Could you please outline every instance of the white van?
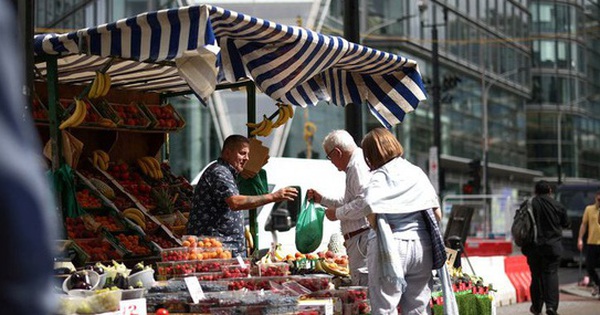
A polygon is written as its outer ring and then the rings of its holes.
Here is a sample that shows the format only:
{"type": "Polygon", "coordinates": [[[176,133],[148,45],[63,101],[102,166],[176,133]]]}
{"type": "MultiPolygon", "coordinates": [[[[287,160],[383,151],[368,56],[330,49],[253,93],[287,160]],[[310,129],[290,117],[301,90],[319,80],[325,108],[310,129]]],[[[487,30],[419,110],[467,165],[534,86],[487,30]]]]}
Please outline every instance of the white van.
{"type": "MultiPolygon", "coordinates": [[[[339,171],[329,160],[270,157],[264,168],[267,174],[267,179],[270,191],[275,191],[281,188],[289,186],[296,186],[300,188],[299,202],[301,206],[308,188],[312,188],[324,195],[331,196],[343,196],[345,188],[345,172],[339,171]]],[[[258,215],[258,249],[269,249],[274,238],[282,245],[283,254],[294,254],[297,250],[295,244],[295,227],[283,232],[271,232],[264,229],[275,206],[288,206],[285,204],[271,203],[257,209],[258,215]]],[[[330,221],[324,218],[322,243],[316,251],[321,251],[327,248],[331,235],[341,232],[339,221],[330,221]]],[[[192,180],[192,186],[197,183],[204,169],[192,180]]]]}

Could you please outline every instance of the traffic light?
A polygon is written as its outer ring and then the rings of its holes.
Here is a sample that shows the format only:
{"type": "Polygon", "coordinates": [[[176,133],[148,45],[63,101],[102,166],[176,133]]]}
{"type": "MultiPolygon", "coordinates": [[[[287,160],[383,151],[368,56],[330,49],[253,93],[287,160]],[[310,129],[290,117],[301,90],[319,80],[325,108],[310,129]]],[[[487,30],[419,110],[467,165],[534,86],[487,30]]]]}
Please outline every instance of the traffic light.
{"type": "Polygon", "coordinates": [[[469,178],[466,184],[463,185],[463,194],[479,194],[481,191],[481,174],[482,170],[481,165],[481,161],[477,159],[468,163],[469,170],[468,171],[469,178]]]}

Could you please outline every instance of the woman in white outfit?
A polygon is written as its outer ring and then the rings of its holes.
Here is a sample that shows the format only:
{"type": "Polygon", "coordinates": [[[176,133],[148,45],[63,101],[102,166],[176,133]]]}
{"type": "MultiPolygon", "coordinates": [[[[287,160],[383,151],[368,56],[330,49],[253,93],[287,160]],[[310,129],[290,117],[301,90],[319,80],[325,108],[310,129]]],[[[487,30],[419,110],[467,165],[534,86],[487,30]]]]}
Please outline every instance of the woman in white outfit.
{"type": "MultiPolygon", "coordinates": [[[[397,307],[399,306],[403,315],[422,314],[431,314],[430,306],[432,279],[432,269],[439,268],[445,259],[445,252],[441,253],[439,246],[432,248],[432,238],[437,246],[442,239],[433,213],[439,206],[438,197],[428,178],[421,169],[402,158],[403,148],[396,138],[385,128],[375,128],[364,137],[362,144],[365,160],[372,172],[372,178],[366,189],[364,200],[364,210],[373,229],[370,233],[368,246],[369,297],[373,314],[398,314],[397,307]]],[[[441,246],[443,252],[443,242],[441,246]]]]}

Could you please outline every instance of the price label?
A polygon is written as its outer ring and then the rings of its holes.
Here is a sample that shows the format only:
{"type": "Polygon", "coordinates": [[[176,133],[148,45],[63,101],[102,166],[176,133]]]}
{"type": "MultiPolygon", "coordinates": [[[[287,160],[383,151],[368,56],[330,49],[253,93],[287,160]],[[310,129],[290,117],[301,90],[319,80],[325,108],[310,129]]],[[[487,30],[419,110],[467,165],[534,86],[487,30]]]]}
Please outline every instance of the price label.
{"type": "Polygon", "coordinates": [[[205,298],[204,294],[197,277],[185,277],[184,280],[193,301],[193,303],[198,303],[200,300],[205,298]]]}
{"type": "Polygon", "coordinates": [[[147,315],[147,307],[145,298],[141,298],[139,299],[122,300],[120,303],[120,310],[119,315],[147,315]]]}
{"type": "Polygon", "coordinates": [[[239,254],[236,258],[241,268],[247,268],[247,267],[243,259],[239,254]]]}

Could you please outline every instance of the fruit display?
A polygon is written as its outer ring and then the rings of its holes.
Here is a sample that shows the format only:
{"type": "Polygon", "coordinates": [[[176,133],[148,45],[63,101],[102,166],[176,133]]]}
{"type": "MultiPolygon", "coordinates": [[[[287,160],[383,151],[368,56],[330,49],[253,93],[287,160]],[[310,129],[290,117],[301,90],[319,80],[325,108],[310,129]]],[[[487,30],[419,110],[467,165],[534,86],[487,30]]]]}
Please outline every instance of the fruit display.
{"type": "Polygon", "coordinates": [[[271,276],[284,276],[289,274],[290,264],[286,263],[267,263],[265,264],[258,264],[256,270],[257,270],[254,275],[270,277],[271,276]]]}
{"type": "Polygon", "coordinates": [[[65,285],[64,289],[69,290],[77,289],[84,290],[93,290],[94,286],[98,284],[99,275],[93,271],[87,270],[81,270],[73,273],[65,280],[65,285]]]}
{"type": "Polygon", "coordinates": [[[95,231],[89,230],[86,226],[84,222],[81,217],[74,218],[68,217],[65,220],[65,225],[68,238],[72,239],[85,238],[91,238],[96,236],[95,231]]]}
{"type": "Polygon", "coordinates": [[[162,179],[164,175],[163,174],[160,164],[156,158],[149,156],[145,156],[137,159],[136,162],[142,173],[147,176],[153,179],[158,180],[162,179]]]}
{"type": "Polygon", "coordinates": [[[158,229],[154,232],[148,234],[148,238],[158,246],[161,250],[165,249],[169,249],[179,247],[181,246],[173,237],[169,235],[162,229],[158,229]]]}

